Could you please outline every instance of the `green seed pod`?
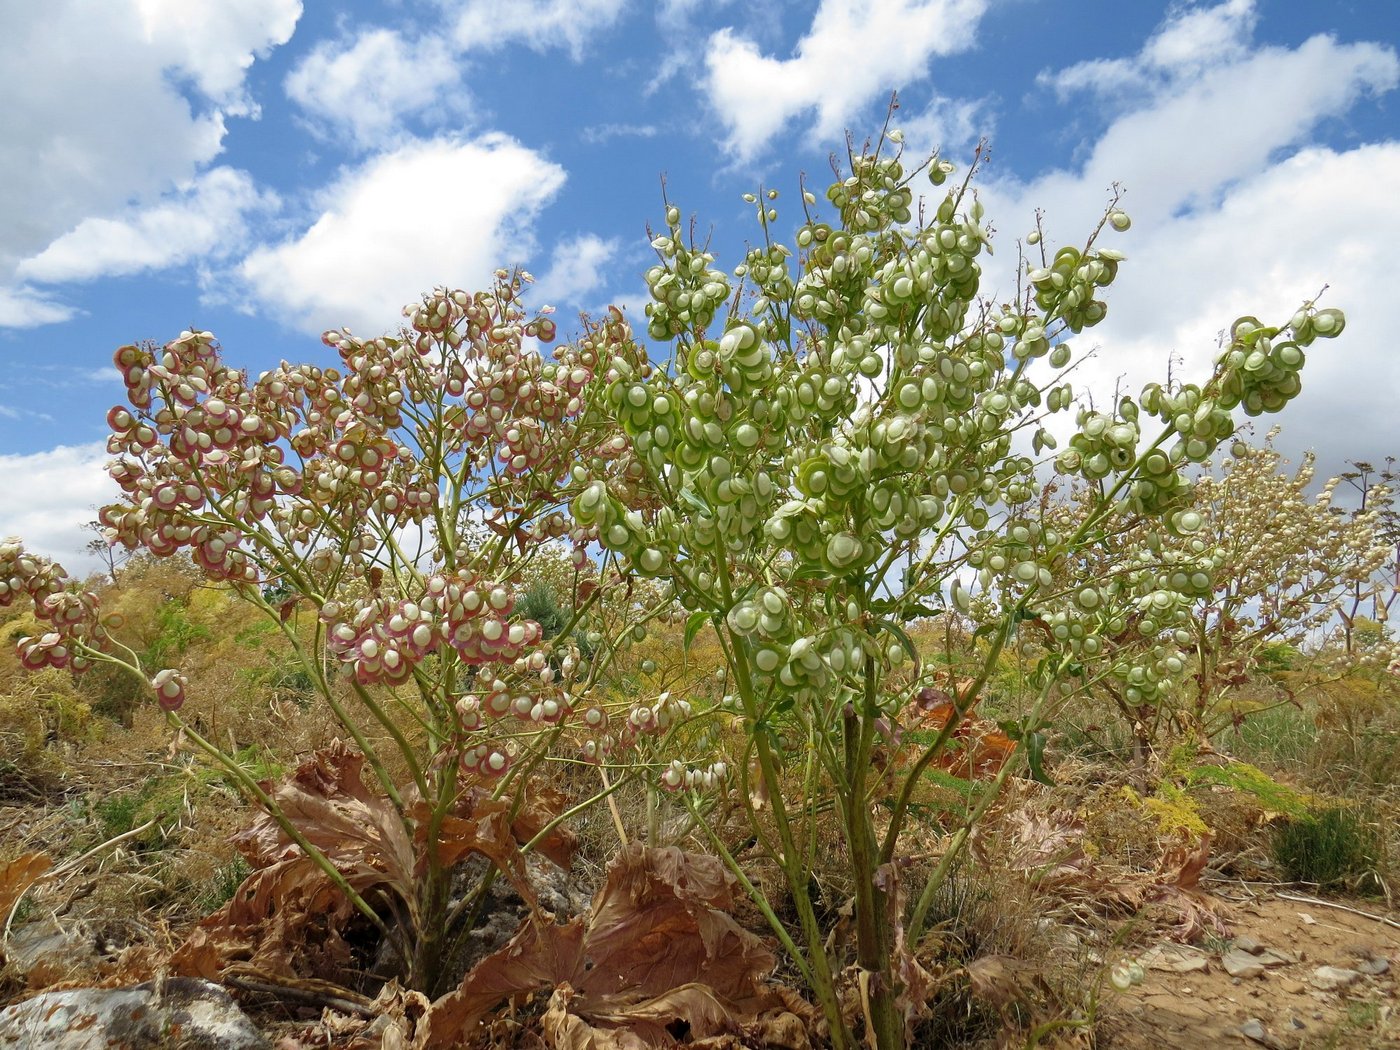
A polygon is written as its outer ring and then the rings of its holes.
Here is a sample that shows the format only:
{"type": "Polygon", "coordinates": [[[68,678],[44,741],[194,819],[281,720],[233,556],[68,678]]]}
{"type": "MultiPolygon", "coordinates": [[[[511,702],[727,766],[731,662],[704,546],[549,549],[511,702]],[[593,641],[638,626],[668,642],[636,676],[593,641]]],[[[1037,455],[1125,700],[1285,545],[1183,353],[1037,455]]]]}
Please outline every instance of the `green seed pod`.
{"type": "Polygon", "coordinates": [[[1313,328],[1317,335],[1326,338],[1332,338],[1341,334],[1345,326],[1345,317],[1342,311],[1334,308],[1329,308],[1317,312],[1312,319],[1313,328]]]}
{"type": "Polygon", "coordinates": [[[826,559],[832,567],[839,570],[849,567],[859,561],[863,553],[863,545],[857,537],[847,532],[840,532],[831,536],[826,545],[825,551],[826,559]]]}

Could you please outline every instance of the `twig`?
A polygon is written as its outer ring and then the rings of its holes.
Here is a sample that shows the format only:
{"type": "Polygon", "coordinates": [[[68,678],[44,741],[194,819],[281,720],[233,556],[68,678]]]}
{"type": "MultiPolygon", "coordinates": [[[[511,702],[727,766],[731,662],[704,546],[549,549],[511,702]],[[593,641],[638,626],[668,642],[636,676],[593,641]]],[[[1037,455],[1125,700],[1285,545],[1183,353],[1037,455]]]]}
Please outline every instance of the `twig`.
{"type": "Polygon", "coordinates": [[[223,983],[242,990],[290,1000],[315,1006],[328,1007],[342,1013],[353,1014],[369,1021],[378,1015],[372,1006],[345,997],[349,990],[331,990],[286,983],[259,980],[254,978],[235,974],[224,976],[223,983]]]}
{"type": "Polygon", "coordinates": [[[601,762],[597,767],[606,793],[606,800],[609,811],[622,848],[626,848],[629,842],[628,836],[612,791],[612,787],[607,776],[605,768],[601,762]]]}
{"type": "Polygon", "coordinates": [[[1338,903],[1301,895],[1297,895],[1280,892],[1276,895],[1282,899],[1335,909],[1379,922],[1396,929],[1400,930],[1400,923],[1395,920],[1338,903]]]}

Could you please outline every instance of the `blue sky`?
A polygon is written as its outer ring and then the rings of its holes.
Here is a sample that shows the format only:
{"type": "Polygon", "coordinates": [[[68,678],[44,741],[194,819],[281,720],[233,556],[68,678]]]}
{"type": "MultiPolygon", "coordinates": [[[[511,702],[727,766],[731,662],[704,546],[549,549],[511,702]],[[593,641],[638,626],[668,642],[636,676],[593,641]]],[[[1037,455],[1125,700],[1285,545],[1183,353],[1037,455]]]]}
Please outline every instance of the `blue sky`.
{"type": "Polygon", "coordinates": [[[497,265],[523,264],[539,278],[535,301],[556,304],[565,334],[577,313],[617,302],[641,311],[648,225],[661,215],[660,180],[733,266],[754,229],[740,195],[761,183],[792,192],[801,171],[821,190],[845,133],[877,131],[890,91],[898,89],[907,147],[963,160],[983,135],[993,150],[980,190],[1002,246],[983,288],[1008,287],[1016,243],[1044,207],[1050,242],[1082,241],[1118,180],[1134,227],[1113,244],[1129,254],[1081,380],[1104,392],[1161,377],[1171,353],[1185,374],[1208,368],[1218,332],[1241,312],[1283,318],[1323,285],[1351,319],[1346,336],[1311,355],[1303,396],[1285,415],[1284,448],[1316,448],[1325,470],[1352,458],[1400,454],[1400,361],[1387,325],[1400,250],[1400,4],[1393,1],[1226,0],[1196,3],[1107,0],[704,0],[369,0],[331,5],[272,0],[0,0],[0,470],[0,536],[17,533],[76,568],[89,506],[107,499],[103,417],[122,392],[109,358],[122,342],[171,339],[191,324],[217,333],[230,360],[256,372],[284,359],[330,360],[316,333],[346,324],[358,333],[396,328],[400,306],[434,284],[477,288],[497,265]]]}

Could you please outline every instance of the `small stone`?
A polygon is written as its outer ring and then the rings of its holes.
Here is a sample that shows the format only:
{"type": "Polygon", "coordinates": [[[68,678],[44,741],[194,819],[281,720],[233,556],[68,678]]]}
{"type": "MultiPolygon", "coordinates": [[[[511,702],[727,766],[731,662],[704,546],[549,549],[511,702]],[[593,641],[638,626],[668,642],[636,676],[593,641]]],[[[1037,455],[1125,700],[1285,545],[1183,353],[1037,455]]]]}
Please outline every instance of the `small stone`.
{"type": "Polygon", "coordinates": [[[1261,1021],[1256,1018],[1250,1018],[1237,1030],[1248,1039],[1275,1050],[1281,1045],[1266,1029],[1261,1021]]]}
{"type": "Polygon", "coordinates": [[[1169,972],[1184,973],[1207,971],[1209,966],[1207,957],[1201,952],[1187,947],[1175,945],[1159,945],[1150,949],[1139,957],[1139,962],[1145,969],[1169,972]]]}
{"type": "Polygon", "coordinates": [[[1330,966],[1320,966],[1312,974],[1310,980],[1314,987],[1327,991],[1332,991],[1347,987],[1362,979],[1363,974],[1356,970],[1330,966]]]}
{"type": "Polygon", "coordinates": [[[1236,978],[1255,977],[1262,975],[1265,970],[1265,966],[1251,954],[1236,949],[1232,949],[1222,957],[1221,962],[1227,973],[1236,978]]]}
{"type": "Polygon", "coordinates": [[[1360,973],[1371,976],[1378,976],[1386,973],[1389,969],[1389,961],[1384,957],[1377,956],[1358,963],[1355,968],[1360,973]]]}

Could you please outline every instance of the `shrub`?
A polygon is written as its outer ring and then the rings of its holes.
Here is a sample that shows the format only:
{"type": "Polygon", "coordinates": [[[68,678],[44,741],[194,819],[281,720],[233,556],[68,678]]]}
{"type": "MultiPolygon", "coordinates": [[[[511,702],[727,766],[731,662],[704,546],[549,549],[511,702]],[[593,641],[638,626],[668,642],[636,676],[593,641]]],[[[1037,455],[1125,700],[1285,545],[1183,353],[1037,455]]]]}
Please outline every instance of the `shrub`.
{"type": "Polygon", "coordinates": [[[1339,806],[1324,809],[1308,817],[1290,820],[1276,827],[1272,844],[1274,859],[1289,881],[1313,884],[1323,889],[1344,886],[1356,888],[1375,878],[1380,846],[1379,837],[1362,810],[1355,806],[1339,806]]]}

